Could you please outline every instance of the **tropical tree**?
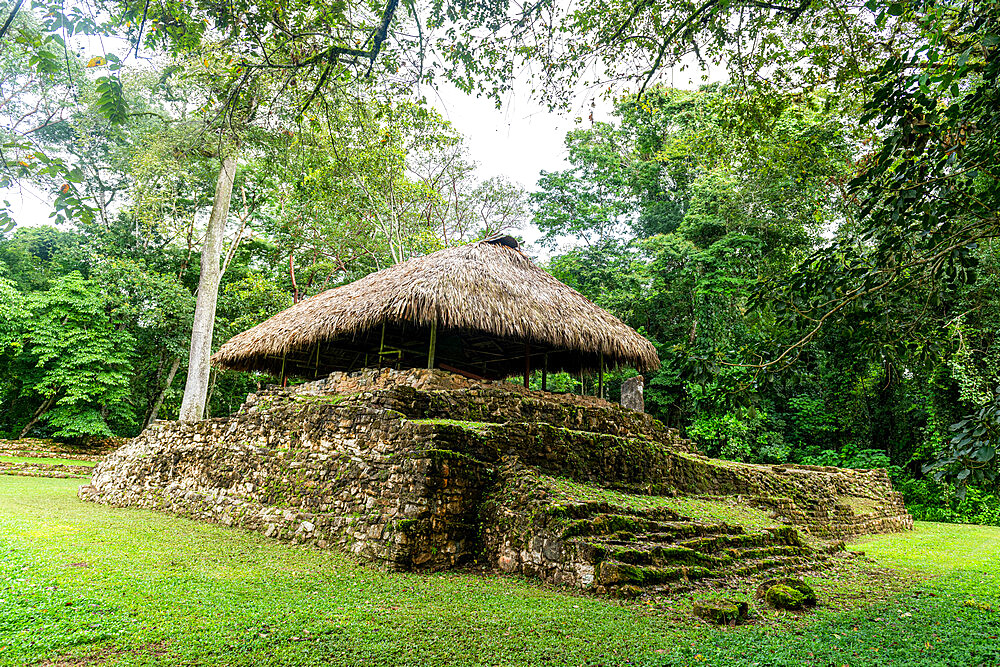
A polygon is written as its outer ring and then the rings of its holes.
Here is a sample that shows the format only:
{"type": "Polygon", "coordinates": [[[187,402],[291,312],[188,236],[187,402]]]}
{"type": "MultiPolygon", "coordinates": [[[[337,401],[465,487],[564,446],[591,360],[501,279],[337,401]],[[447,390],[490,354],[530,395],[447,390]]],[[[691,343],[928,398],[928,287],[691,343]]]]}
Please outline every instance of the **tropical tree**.
{"type": "Polygon", "coordinates": [[[757,137],[751,152],[743,135],[730,129],[728,110],[736,91],[713,85],[696,92],[653,87],[641,96],[624,96],[616,107],[617,122],[594,124],[594,128],[574,130],[567,137],[572,169],[543,176],[536,194],[536,221],[550,247],[568,246],[549,263],[552,272],[647,334],[659,347],[663,368],[650,378],[645,398],[650,409],[669,424],[684,428],[711,451],[739,458],[782,458],[774,407],[763,406],[754,373],[744,366],[756,362],[755,353],[779,332],[770,312],[748,310],[748,300],[761,277],[782,275],[820,240],[823,229],[850,214],[851,203],[843,197],[839,185],[848,172],[851,158],[849,135],[839,111],[818,96],[784,108],[773,130],[757,137]]]}
{"type": "MultiPolygon", "coordinates": [[[[14,283],[0,275],[0,374],[9,378],[11,363],[18,355],[23,344],[23,333],[27,324],[28,314],[26,299],[18,291],[14,283]]],[[[0,401],[4,398],[0,388],[0,401]]]]}
{"type": "Polygon", "coordinates": [[[129,419],[132,406],[129,400],[129,371],[134,349],[134,338],[116,326],[105,310],[106,302],[96,284],[75,272],[53,280],[48,289],[35,295],[28,307],[33,324],[25,337],[16,375],[21,386],[20,398],[37,406],[19,433],[22,438],[39,422],[45,422],[57,437],[72,439],[88,436],[109,436],[114,434],[113,423],[129,419]]]}

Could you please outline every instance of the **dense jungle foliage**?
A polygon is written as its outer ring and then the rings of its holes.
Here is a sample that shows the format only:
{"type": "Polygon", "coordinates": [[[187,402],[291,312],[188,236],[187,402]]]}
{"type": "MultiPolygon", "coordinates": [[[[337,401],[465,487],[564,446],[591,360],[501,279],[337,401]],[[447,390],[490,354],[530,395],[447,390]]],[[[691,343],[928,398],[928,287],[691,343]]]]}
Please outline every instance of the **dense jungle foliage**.
{"type": "MultiPolygon", "coordinates": [[[[766,353],[776,357],[804,335],[805,327],[780,317],[783,304],[766,291],[772,281],[784,279],[818,249],[856,238],[857,205],[843,195],[857,158],[856,147],[868,141],[849,111],[837,108],[829,98],[814,96],[784,107],[767,133],[755,135],[752,150],[728,120],[733,96],[723,85],[692,92],[659,88],[619,101],[613,121],[570,132],[567,142],[572,169],[543,175],[532,198],[543,245],[564,246],[566,237],[578,240],[570,251],[554,253],[548,267],[555,275],[630,323],[656,343],[664,366],[646,379],[646,408],[669,425],[681,429],[710,455],[755,462],[796,462],[818,465],[888,468],[917,517],[994,523],[1000,519],[1000,505],[988,486],[973,486],[964,498],[953,487],[935,482],[923,469],[936,462],[962,416],[993,401],[1000,371],[998,280],[1000,276],[1000,247],[992,240],[979,244],[974,253],[978,269],[975,280],[949,291],[936,305],[941,319],[926,318],[909,334],[935,337],[934,352],[899,353],[901,319],[892,316],[884,302],[875,307],[853,309],[847,318],[828,324],[794,352],[794,362],[767,365],[766,353]]],[[[919,309],[924,295],[913,289],[907,303],[895,307],[919,309]]]]}
{"type": "MultiPolygon", "coordinates": [[[[888,468],[917,518],[1000,524],[997,445],[1000,440],[1000,247],[1000,117],[1000,10],[996,2],[808,3],[708,2],[581,3],[573,12],[552,1],[515,9],[506,3],[399,3],[314,6],[312,2],[234,3],[225,13],[206,2],[105,3],[101,20],[79,7],[44,1],[0,13],[1,186],[50,191],[56,227],[0,215],[0,433],[70,439],[135,435],[153,418],[177,418],[180,408],[206,229],[221,187],[220,161],[238,165],[226,205],[214,345],[303,298],[418,254],[531,223],[538,257],[552,273],[654,340],[663,364],[645,380],[647,409],[713,455],[745,461],[888,468]],[[409,88],[445,77],[467,90],[497,95],[511,86],[516,60],[540,63],[532,82],[554,106],[568,98],[592,64],[608,63],[603,83],[631,82],[606,120],[583,119],[566,138],[569,169],[542,174],[531,196],[504,179],[479,180],[460,136],[409,88]],[[730,80],[681,91],[656,82],[664,70],[687,59],[726,66],[730,80]],[[128,48],[96,55],[73,35],[114,37],[128,48]]],[[[204,414],[227,415],[266,377],[212,371],[204,414]]],[[[581,391],[577,378],[553,379],[557,389],[581,391]]]]}

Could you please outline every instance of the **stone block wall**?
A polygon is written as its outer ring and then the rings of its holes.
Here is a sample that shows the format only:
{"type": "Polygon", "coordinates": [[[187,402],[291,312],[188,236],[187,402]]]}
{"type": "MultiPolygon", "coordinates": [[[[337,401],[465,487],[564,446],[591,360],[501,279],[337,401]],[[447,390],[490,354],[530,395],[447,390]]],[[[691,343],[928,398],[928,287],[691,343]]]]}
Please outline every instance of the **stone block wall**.
{"type": "Polygon", "coordinates": [[[270,407],[225,419],[158,423],[106,458],[94,471],[91,484],[80,491],[83,498],[113,505],[145,507],[259,531],[276,538],[340,548],[395,568],[452,566],[470,555],[480,491],[486,484],[482,468],[456,455],[433,450],[428,431],[401,418],[400,414],[357,397],[344,402],[338,397],[291,397],[270,407]]]}
{"type": "Polygon", "coordinates": [[[324,378],[285,388],[272,385],[258,395],[285,395],[289,393],[303,395],[326,395],[330,394],[351,395],[364,391],[377,391],[407,387],[421,392],[450,391],[490,388],[497,389],[506,394],[529,396],[548,401],[554,401],[564,405],[574,405],[582,407],[615,407],[614,403],[592,396],[530,390],[517,383],[505,381],[475,380],[449,372],[435,369],[414,369],[399,371],[388,368],[377,369],[370,368],[352,372],[334,372],[324,378]]]}
{"type": "MultiPolygon", "coordinates": [[[[751,550],[742,556],[702,554],[697,566],[683,560],[689,553],[662,535],[701,531],[721,543],[739,527],[709,524],[661,511],[649,513],[591,505],[573,509],[524,492],[522,470],[638,496],[715,495],[766,509],[778,520],[829,537],[864,531],[905,529],[911,522],[884,472],[735,464],[700,457],[679,435],[648,416],[598,399],[532,392],[508,383],[478,383],[439,370],[366,371],[254,394],[233,417],[193,422],[158,422],[102,461],[80,494],[83,499],[116,505],[145,507],[259,531],[276,538],[338,548],[394,569],[447,568],[471,559],[485,560],[500,568],[585,587],[635,587],[635,578],[664,585],[719,573],[758,553],[751,550]],[[638,524],[646,541],[636,549],[612,549],[607,535],[597,540],[566,535],[566,512],[601,518],[595,525],[638,524]]],[[[753,537],[771,549],[800,549],[783,536],[753,537]]],[[[782,554],[775,562],[795,566],[802,554],[782,554]]]]}

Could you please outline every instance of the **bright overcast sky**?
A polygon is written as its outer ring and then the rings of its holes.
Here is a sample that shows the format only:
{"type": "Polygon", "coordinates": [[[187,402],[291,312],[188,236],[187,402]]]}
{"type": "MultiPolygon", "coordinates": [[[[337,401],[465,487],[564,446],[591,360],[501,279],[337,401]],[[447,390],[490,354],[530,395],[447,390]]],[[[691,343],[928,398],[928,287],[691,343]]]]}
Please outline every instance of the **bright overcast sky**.
{"type": "MultiPolygon", "coordinates": [[[[503,175],[531,190],[535,187],[541,170],[552,171],[567,168],[564,138],[567,132],[576,127],[588,127],[591,110],[595,121],[606,121],[612,105],[596,92],[585,91],[578,94],[571,109],[560,113],[550,111],[543,105],[531,100],[527,92],[531,87],[522,82],[514,85],[516,93],[506,96],[500,109],[490,100],[465,94],[453,88],[427,92],[427,97],[466,138],[471,156],[479,165],[479,173],[482,178],[503,175]],[[583,119],[579,126],[574,120],[578,117],[583,119]]],[[[691,62],[683,73],[677,68],[665,75],[666,83],[680,88],[692,89],[700,85],[702,72],[691,62]]],[[[707,72],[708,80],[719,80],[724,73],[707,72]]]]}
{"type": "MultiPolygon", "coordinates": [[[[442,114],[465,136],[470,155],[478,164],[478,174],[482,179],[502,175],[530,190],[534,190],[541,171],[555,171],[568,168],[564,139],[567,132],[576,127],[589,127],[591,111],[594,121],[608,121],[612,104],[595,92],[581,92],[576,98],[571,109],[561,112],[551,112],[542,104],[529,98],[530,85],[515,83],[515,93],[508,95],[499,109],[492,100],[468,95],[453,88],[443,88],[436,92],[427,90],[427,97],[442,114]],[[581,124],[577,124],[576,118],[582,118],[581,124]]],[[[703,73],[692,61],[682,73],[678,66],[665,75],[665,82],[678,88],[693,89],[700,85],[702,73],[709,81],[725,78],[725,70],[703,73]]],[[[521,230],[524,240],[532,243],[539,234],[529,225],[521,230]]]]}

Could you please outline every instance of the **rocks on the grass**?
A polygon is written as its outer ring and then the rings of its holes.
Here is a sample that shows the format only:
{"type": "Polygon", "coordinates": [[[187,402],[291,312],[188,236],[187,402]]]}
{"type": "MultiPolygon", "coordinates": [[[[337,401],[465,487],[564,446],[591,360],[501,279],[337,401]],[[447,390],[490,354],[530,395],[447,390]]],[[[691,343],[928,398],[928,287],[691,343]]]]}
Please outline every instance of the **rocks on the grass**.
{"type": "Polygon", "coordinates": [[[629,584],[620,586],[610,589],[610,593],[615,597],[626,599],[633,599],[641,596],[645,591],[642,587],[629,584]]]}
{"type": "Polygon", "coordinates": [[[769,579],[762,583],[758,589],[758,597],[763,599],[768,604],[776,609],[791,610],[799,610],[816,604],[817,598],[814,589],[802,580],[794,578],[769,579]]]}
{"type": "Polygon", "coordinates": [[[749,606],[747,602],[731,599],[697,600],[692,607],[695,615],[711,623],[719,625],[737,625],[746,619],[749,611],[749,606]]]}

